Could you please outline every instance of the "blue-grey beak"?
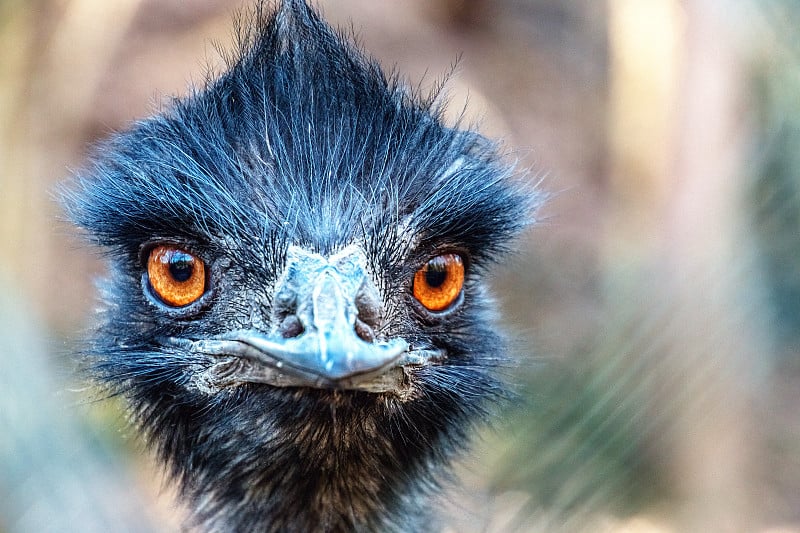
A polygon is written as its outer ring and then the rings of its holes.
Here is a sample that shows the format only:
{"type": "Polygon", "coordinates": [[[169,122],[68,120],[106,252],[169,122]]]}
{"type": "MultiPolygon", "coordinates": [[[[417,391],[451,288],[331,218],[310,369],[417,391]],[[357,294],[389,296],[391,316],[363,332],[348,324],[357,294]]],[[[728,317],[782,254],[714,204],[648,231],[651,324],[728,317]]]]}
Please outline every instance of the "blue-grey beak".
{"type": "Polygon", "coordinates": [[[291,245],[288,249],[285,272],[277,282],[273,300],[273,329],[269,332],[243,330],[230,333],[218,338],[194,342],[194,349],[205,353],[220,356],[229,355],[258,364],[266,377],[258,380],[252,376],[259,373],[250,368],[247,381],[261,381],[278,385],[359,388],[352,386],[357,382],[369,380],[403,363],[409,345],[401,337],[379,341],[374,328],[380,325],[383,306],[379,295],[366,269],[364,255],[357,246],[351,246],[328,258],[291,245]]]}

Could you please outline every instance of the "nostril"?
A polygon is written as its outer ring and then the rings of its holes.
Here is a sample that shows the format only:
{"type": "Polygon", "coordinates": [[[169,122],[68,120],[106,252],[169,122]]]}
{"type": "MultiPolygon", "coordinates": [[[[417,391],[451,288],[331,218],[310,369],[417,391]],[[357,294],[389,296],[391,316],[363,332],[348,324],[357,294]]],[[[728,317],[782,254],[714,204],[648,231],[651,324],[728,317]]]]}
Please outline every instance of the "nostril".
{"type": "Polygon", "coordinates": [[[279,327],[279,332],[283,338],[292,338],[301,335],[305,329],[299,318],[295,315],[287,315],[282,321],[279,327]]]}
{"type": "Polygon", "coordinates": [[[374,330],[380,328],[383,320],[383,303],[377,290],[373,284],[369,282],[364,282],[360,288],[355,299],[355,303],[357,310],[356,331],[360,337],[371,342],[375,337],[374,330]],[[360,331],[364,331],[363,335],[360,331]]]}
{"type": "Polygon", "coordinates": [[[371,343],[375,341],[375,335],[373,329],[359,318],[356,318],[354,329],[357,335],[363,340],[367,342],[371,343]]]}

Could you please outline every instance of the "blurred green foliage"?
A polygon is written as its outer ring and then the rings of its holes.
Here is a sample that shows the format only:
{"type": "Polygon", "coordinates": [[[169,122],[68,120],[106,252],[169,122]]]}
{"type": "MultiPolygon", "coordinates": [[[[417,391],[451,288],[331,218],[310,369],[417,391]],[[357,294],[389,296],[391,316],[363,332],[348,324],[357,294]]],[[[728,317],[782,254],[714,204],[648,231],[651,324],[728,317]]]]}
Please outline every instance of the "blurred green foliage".
{"type": "Polygon", "coordinates": [[[756,125],[756,136],[754,164],[752,170],[751,208],[754,217],[759,249],[762,254],[776,320],[775,325],[781,339],[792,344],[800,341],[800,34],[796,31],[800,26],[800,3],[786,0],[772,0],[764,3],[764,12],[769,26],[774,30],[753,70],[752,107],[755,111],[756,125]]]}
{"type": "Polygon", "coordinates": [[[665,421],[654,408],[652,395],[656,376],[651,362],[658,358],[661,347],[652,341],[659,338],[658,328],[665,322],[663,312],[652,308],[643,311],[635,299],[629,297],[626,304],[608,302],[605,306],[608,321],[574,352],[562,358],[544,361],[526,377],[522,401],[514,410],[509,421],[510,429],[499,455],[503,458],[494,475],[497,490],[521,489],[532,495],[527,511],[534,514],[548,513],[559,529],[581,529],[598,513],[611,513],[617,516],[630,516],[668,498],[670,489],[658,451],[665,421]]]}

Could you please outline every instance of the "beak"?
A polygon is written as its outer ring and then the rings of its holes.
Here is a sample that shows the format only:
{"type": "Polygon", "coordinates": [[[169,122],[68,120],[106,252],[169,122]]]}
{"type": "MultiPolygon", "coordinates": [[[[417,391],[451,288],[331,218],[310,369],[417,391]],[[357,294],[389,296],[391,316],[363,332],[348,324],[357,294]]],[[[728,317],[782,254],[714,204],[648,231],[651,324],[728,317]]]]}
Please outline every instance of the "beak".
{"type": "Polygon", "coordinates": [[[351,279],[342,279],[342,274],[334,267],[328,266],[318,273],[310,295],[311,302],[310,311],[300,318],[305,330],[298,336],[289,338],[264,336],[256,333],[245,333],[237,335],[235,339],[263,353],[266,359],[286,367],[315,375],[325,380],[336,381],[357,376],[370,376],[392,366],[407,349],[407,343],[401,339],[393,339],[387,342],[367,342],[357,335],[355,328],[357,317],[355,302],[356,294],[348,293],[348,287],[365,280],[351,279]]]}
{"type": "Polygon", "coordinates": [[[400,337],[376,342],[373,328],[379,325],[382,305],[378,292],[366,271],[364,256],[355,245],[327,258],[292,245],[287,252],[287,264],[284,274],[277,284],[273,299],[273,330],[268,333],[252,330],[237,331],[212,339],[195,342],[195,348],[207,354],[219,356],[232,356],[248,362],[245,381],[269,382],[281,386],[309,386],[321,388],[358,388],[357,383],[371,380],[402,364],[403,356],[408,350],[408,343],[400,337]],[[257,367],[262,379],[252,379],[254,372],[253,366],[257,367]]]}

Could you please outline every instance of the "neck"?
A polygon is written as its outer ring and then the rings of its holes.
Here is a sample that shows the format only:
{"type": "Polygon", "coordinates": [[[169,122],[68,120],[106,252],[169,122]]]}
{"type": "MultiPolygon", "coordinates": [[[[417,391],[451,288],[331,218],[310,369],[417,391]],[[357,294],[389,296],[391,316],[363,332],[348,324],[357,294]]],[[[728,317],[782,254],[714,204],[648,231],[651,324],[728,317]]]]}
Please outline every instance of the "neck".
{"type": "Polygon", "coordinates": [[[196,411],[190,416],[178,411],[173,400],[155,432],[160,453],[173,469],[193,507],[193,520],[205,531],[401,531],[430,530],[431,496],[447,471],[442,459],[455,450],[454,442],[464,442],[447,422],[447,416],[415,419],[414,412],[426,412],[402,404],[394,398],[366,393],[345,393],[288,389],[267,395],[235,394],[236,412],[261,413],[247,419],[220,408],[196,411]]]}

